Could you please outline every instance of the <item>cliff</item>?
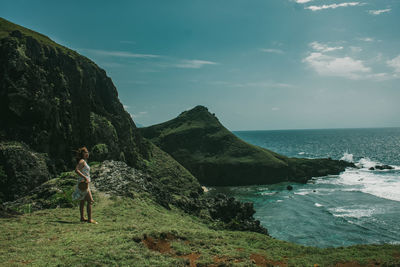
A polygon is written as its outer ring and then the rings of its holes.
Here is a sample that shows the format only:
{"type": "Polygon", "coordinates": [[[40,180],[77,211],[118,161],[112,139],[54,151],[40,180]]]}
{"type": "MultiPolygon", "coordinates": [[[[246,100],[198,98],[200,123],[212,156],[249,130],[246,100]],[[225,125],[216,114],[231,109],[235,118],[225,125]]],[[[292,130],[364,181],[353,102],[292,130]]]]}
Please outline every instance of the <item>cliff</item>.
{"type": "Polygon", "coordinates": [[[328,159],[301,159],[285,157],[267,149],[252,145],[245,142],[234,135],[221,124],[214,114],[211,114],[204,106],[197,106],[191,110],[183,112],[176,118],[166,122],[152,126],[139,129],[142,135],[167,152],[193,174],[204,185],[234,185],[271,184],[285,181],[304,182],[316,176],[324,176],[330,174],[337,174],[349,166],[355,166],[347,162],[328,159]]]}
{"type": "Polygon", "coordinates": [[[166,193],[173,195],[189,195],[191,191],[201,191],[199,183],[189,172],[167,154],[141,137],[129,113],[125,111],[119,99],[117,90],[106,72],[89,59],[73,51],[54,42],[45,36],[0,18],[0,201],[9,201],[17,199],[61,172],[75,168],[74,150],[84,145],[88,147],[91,161],[116,160],[126,162],[128,166],[140,169],[151,174],[154,179],[162,179],[166,193]],[[161,162],[168,162],[168,167],[162,166],[161,162]],[[176,189],[179,183],[180,190],[176,189]]]}

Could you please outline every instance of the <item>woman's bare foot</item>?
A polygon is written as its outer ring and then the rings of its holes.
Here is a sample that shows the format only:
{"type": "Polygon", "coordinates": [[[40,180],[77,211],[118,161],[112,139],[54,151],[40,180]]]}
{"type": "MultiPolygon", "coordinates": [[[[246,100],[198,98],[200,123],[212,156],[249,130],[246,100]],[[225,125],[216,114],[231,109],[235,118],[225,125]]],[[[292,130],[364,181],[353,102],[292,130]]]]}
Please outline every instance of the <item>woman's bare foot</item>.
{"type": "Polygon", "coordinates": [[[80,221],[82,222],[86,222],[88,220],[85,218],[81,218],[80,221]]]}
{"type": "Polygon", "coordinates": [[[95,220],[91,219],[86,221],[89,223],[98,224],[95,220]]]}

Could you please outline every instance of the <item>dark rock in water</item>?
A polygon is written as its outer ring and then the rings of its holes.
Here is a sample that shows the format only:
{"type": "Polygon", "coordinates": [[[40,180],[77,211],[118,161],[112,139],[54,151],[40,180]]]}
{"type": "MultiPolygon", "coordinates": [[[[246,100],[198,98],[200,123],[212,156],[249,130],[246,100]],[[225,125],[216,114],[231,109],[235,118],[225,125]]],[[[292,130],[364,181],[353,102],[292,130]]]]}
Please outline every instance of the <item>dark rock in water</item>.
{"type": "Polygon", "coordinates": [[[369,170],[375,170],[375,168],[374,167],[370,167],[369,170]]]}
{"type": "Polygon", "coordinates": [[[50,174],[47,167],[46,161],[48,160],[45,155],[34,152],[26,145],[16,142],[0,142],[0,201],[10,201],[21,197],[29,192],[29,191],[50,179],[50,174]]]}
{"type": "Polygon", "coordinates": [[[395,168],[389,165],[377,165],[376,164],[375,169],[380,170],[390,170],[395,168]]]}
{"type": "Polygon", "coordinates": [[[290,185],[288,185],[287,188],[287,190],[291,191],[292,189],[293,191],[293,187],[290,185]]]}

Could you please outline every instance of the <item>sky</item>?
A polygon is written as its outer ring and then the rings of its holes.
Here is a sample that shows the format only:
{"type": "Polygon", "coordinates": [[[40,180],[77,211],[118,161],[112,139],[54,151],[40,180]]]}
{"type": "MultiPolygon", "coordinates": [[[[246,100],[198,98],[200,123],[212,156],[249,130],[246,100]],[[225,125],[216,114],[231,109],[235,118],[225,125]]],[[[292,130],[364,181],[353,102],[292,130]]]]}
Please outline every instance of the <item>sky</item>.
{"type": "Polygon", "coordinates": [[[400,0],[202,0],[82,1],[0,0],[0,16],[10,21],[49,36],[53,40],[91,59],[111,77],[119,93],[120,100],[135,122],[145,127],[172,119],[184,111],[199,105],[206,106],[230,130],[320,129],[337,128],[400,127],[400,0]]]}

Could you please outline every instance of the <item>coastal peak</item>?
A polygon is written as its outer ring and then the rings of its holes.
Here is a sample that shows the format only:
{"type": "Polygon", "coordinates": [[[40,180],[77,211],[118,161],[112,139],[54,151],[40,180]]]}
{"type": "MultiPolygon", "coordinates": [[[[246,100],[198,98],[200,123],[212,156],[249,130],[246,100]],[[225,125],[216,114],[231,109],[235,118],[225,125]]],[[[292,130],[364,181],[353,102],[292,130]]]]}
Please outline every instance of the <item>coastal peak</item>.
{"type": "Polygon", "coordinates": [[[315,176],[323,176],[329,174],[336,174],[345,169],[349,165],[345,162],[328,159],[301,159],[289,158],[264,148],[252,145],[240,139],[223,126],[214,114],[210,113],[205,106],[197,106],[192,109],[181,113],[178,117],[163,123],[139,129],[142,135],[147,138],[169,154],[193,174],[202,184],[219,186],[230,185],[269,184],[286,181],[305,182],[315,176]]]}

